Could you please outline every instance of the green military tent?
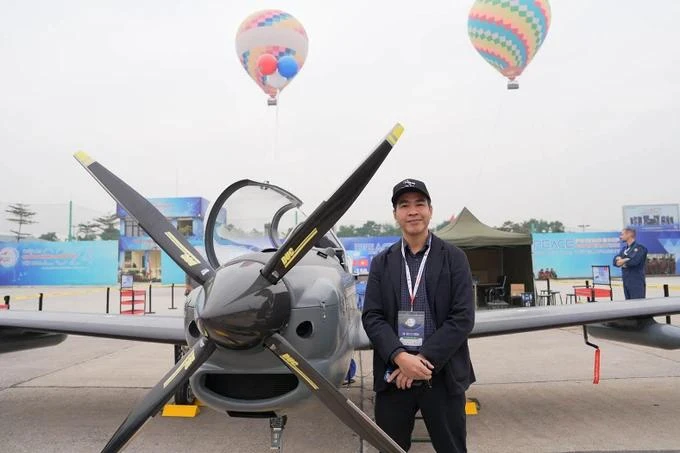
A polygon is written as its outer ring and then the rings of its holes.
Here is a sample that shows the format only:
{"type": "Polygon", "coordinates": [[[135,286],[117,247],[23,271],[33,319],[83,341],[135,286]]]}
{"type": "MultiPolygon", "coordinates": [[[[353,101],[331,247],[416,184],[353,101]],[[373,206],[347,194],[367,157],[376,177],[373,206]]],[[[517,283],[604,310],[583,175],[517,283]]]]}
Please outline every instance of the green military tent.
{"type": "Polygon", "coordinates": [[[469,260],[474,280],[478,282],[477,289],[477,296],[479,301],[484,301],[484,291],[498,281],[499,277],[507,276],[506,287],[506,301],[510,301],[509,297],[511,284],[523,284],[525,292],[534,293],[534,283],[532,263],[532,236],[528,234],[514,233],[495,229],[484,224],[465,207],[453,221],[435,232],[438,237],[463,249],[469,260]]]}

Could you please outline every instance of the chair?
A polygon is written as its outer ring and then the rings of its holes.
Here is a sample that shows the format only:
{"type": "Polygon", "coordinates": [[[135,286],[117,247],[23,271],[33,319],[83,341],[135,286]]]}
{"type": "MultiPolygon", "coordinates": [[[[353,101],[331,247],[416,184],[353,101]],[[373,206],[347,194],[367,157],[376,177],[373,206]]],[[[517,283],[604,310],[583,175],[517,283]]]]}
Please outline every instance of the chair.
{"type": "Polygon", "coordinates": [[[520,283],[510,283],[510,299],[513,306],[517,301],[517,305],[523,305],[523,293],[525,293],[525,285],[520,283]]]}
{"type": "Polygon", "coordinates": [[[487,300],[490,302],[497,300],[499,298],[503,299],[506,295],[505,287],[507,280],[507,276],[503,275],[498,277],[497,282],[497,286],[490,288],[487,293],[487,300]]]}

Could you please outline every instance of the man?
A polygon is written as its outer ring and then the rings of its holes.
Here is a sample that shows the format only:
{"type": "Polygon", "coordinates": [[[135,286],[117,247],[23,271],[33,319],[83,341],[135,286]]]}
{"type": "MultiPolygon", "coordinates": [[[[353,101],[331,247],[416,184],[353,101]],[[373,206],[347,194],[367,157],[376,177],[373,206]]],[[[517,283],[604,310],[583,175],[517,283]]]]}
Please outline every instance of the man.
{"type": "Polygon", "coordinates": [[[429,232],[428,226],[432,216],[431,199],[424,182],[406,178],[394,187],[392,196],[393,214],[402,231],[403,238],[373,258],[366,289],[362,319],[365,330],[374,347],[373,359],[375,399],[375,415],[377,424],[405,450],[410,448],[416,413],[420,409],[435,451],[442,453],[466,452],[465,390],[475,381],[467,341],[474,324],[474,308],[471,271],[466,256],[460,249],[443,241],[429,232]]]}
{"type": "Polygon", "coordinates": [[[646,247],[636,241],[636,231],[632,228],[626,228],[621,231],[620,239],[625,243],[620,253],[615,256],[613,263],[616,267],[622,268],[622,278],[623,282],[625,299],[640,299],[646,297],[645,267],[647,259],[647,251],[646,247]]]}
{"type": "Polygon", "coordinates": [[[185,274],[185,286],[184,295],[187,296],[189,295],[191,291],[199,286],[201,286],[200,283],[193,279],[189,274],[185,274]]]}

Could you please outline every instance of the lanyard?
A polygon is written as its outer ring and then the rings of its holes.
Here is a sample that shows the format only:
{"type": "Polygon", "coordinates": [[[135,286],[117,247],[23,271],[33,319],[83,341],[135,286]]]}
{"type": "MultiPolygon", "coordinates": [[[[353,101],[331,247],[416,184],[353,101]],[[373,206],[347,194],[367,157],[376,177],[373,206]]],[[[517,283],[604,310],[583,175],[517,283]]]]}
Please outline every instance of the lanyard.
{"type": "Polygon", "coordinates": [[[624,255],[628,255],[631,249],[635,244],[635,242],[634,242],[629,245],[627,244],[626,243],[626,247],[624,251],[624,255]]]}
{"type": "Polygon", "coordinates": [[[405,251],[404,240],[402,239],[401,251],[404,262],[405,270],[407,281],[407,285],[409,293],[411,311],[415,310],[414,309],[414,303],[424,270],[425,266],[431,247],[431,234],[428,239],[428,247],[426,251],[420,264],[416,278],[415,284],[416,285],[412,286],[412,280],[411,276],[410,269],[406,260],[405,251]]]}

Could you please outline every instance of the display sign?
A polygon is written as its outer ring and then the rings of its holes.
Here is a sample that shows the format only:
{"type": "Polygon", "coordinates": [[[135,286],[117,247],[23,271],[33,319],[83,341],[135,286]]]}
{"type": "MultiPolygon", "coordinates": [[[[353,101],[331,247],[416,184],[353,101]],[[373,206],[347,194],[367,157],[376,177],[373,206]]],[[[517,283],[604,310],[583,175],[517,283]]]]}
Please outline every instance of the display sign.
{"type": "MultiPolygon", "coordinates": [[[[592,274],[592,266],[604,263],[611,263],[614,257],[620,250],[619,232],[585,232],[583,233],[541,233],[533,234],[533,243],[532,247],[534,272],[536,278],[542,275],[547,275],[551,278],[589,278],[592,274]]],[[[612,276],[621,276],[620,269],[615,267],[612,271],[612,276]]]]}
{"type": "Polygon", "coordinates": [[[593,284],[606,285],[611,285],[610,265],[593,265],[592,268],[592,272],[593,284]]]}
{"type": "Polygon", "coordinates": [[[0,242],[0,285],[100,285],[115,284],[118,279],[117,261],[118,251],[118,241],[112,241],[32,242],[27,241],[23,242],[0,242]]]}
{"type": "Polygon", "coordinates": [[[125,274],[121,276],[121,289],[126,288],[132,288],[133,286],[133,275],[125,274]]]}
{"type": "Polygon", "coordinates": [[[680,212],[678,204],[656,204],[654,205],[633,205],[623,206],[623,223],[624,227],[630,227],[638,229],[680,229],[680,212]]]}
{"type": "Polygon", "coordinates": [[[381,251],[402,239],[398,236],[385,236],[383,237],[341,237],[340,239],[352,263],[352,272],[357,275],[364,275],[369,273],[370,265],[373,257],[381,251]]]}

